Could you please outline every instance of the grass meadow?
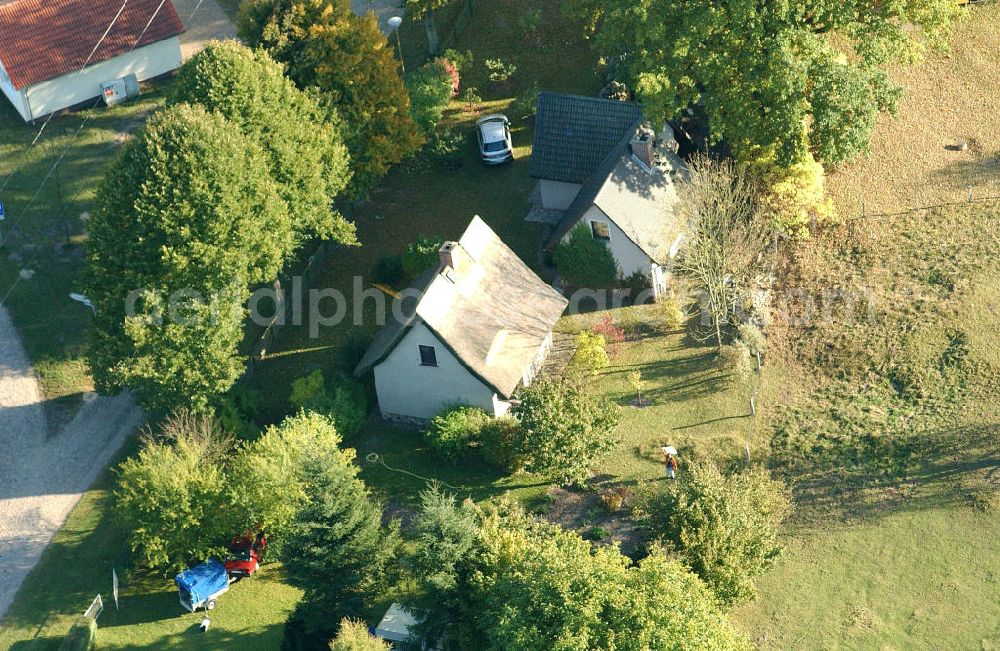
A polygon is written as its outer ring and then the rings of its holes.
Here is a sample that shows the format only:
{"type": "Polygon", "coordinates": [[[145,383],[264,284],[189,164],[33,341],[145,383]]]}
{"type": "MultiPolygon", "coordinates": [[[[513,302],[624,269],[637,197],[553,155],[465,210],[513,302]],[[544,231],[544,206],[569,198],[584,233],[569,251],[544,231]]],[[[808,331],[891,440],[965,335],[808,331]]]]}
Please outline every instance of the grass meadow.
{"type": "MultiPolygon", "coordinates": [[[[613,315],[628,335],[620,354],[590,381],[594,390],[624,406],[621,444],[593,469],[602,479],[634,485],[660,476],[659,444],[673,443],[685,459],[709,457],[738,464],[748,444],[753,462],[766,465],[792,485],[797,510],[785,533],[786,553],[759,584],[760,598],[734,611],[733,620],[762,648],[997,648],[1000,550],[994,531],[1000,522],[998,376],[1000,365],[995,328],[1000,295],[997,205],[981,204],[846,223],[784,252],[763,373],[757,388],[757,417],[749,416],[750,387],[716,364],[714,349],[692,340],[685,330],[665,327],[655,306],[624,308],[613,315]],[[641,370],[649,406],[635,408],[628,373],[641,370]]],[[[25,157],[20,153],[35,134],[5,105],[0,108],[0,179],[16,171],[2,199],[21,229],[0,258],[0,282],[13,284],[20,269],[30,266],[36,275],[16,283],[7,302],[51,401],[69,409],[90,384],[82,358],[89,313],[68,299],[79,268],[82,221],[122,135],[162,102],[163,87],[130,104],[97,111],[79,137],[72,137],[85,112],[54,119],[42,144],[25,157]],[[63,145],[69,145],[58,175],[43,186],[32,210],[19,217],[63,145]]],[[[970,186],[977,197],[996,189],[999,6],[986,4],[969,9],[946,55],[932,55],[921,67],[893,72],[906,89],[898,116],[881,119],[870,154],[831,173],[827,185],[843,216],[877,212],[964,200],[970,186]],[[966,151],[945,149],[962,138],[966,151]]],[[[477,213],[529,264],[539,269],[539,226],[523,222],[533,181],[527,174],[532,136],[530,121],[513,124],[516,162],[497,170],[480,167],[470,138],[462,168],[450,171],[422,159],[400,166],[353,213],[363,247],[337,250],[313,277],[313,286],[340,288],[350,301],[354,276],[366,282],[380,256],[397,254],[422,234],[456,238],[477,213]]],[[[508,110],[515,98],[533,87],[592,95],[601,85],[595,55],[561,14],[559,0],[475,2],[475,15],[447,46],[475,54],[462,85],[477,87],[481,103],[452,102],[445,124],[471,135],[476,116],[508,110]],[[491,84],[483,63],[496,57],[518,66],[510,84],[491,84]]],[[[169,577],[128,576],[121,612],[105,611],[98,638],[100,648],[275,648],[298,592],[281,581],[281,566],[272,563],[258,577],[238,584],[220,600],[209,635],[194,633],[195,617],[180,609],[169,577]]],[[[110,520],[110,471],[83,498],[22,589],[0,632],[0,648],[52,649],[96,592],[110,593],[110,567],[126,560],[123,535],[110,520]]],[[[479,501],[510,490],[542,514],[571,499],[541,476],[505,476],[481,463],[446,464],[430,452],[419,435],[376,421],[346,443],[357,449],[363,477],[397,514],[405,511],[432,477],[479,501]]],[[[287,414],[291,381],[318,368],[329,374],[347,371],[374,328],[368,313],[363,327],[326,327],[313,339],[305,328],[286,327],[246,385],[261,395],[261,423],[275,422],[287,414]]],[[[425,58],[422,26],[407,22],[400,33],[408,69],[425,58]]],[[[605,315],[565,316],[558,330],[572,335],[605,315]]],[[[442,11],[438,28],[445,39],[456,14],[442,11]]],[[[586,527],[593,518],[584,507],[568,520],[586,527]]]]}

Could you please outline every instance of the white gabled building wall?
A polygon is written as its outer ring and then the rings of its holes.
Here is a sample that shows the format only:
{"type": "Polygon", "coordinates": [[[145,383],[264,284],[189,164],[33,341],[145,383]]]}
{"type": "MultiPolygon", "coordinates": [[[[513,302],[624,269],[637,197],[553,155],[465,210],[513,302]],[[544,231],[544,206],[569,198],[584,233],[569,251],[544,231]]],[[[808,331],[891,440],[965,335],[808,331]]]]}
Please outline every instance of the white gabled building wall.
{"type": "Polygon", "coordinates": [[[592,233],[591,222],[600,222],[608,225],[610,237],[605,243],[609,248],[622,276],[627,277],[634,273],[639,272],[649,277],[656,296],[666,289],[666,280],[663,268],[653,260],[637,245],[596,205],[592,205],[562,240],[568,240],[573,230],[582,224],[592,233]]]}
{"type": "Polygon", "coordinates": [[[101,96],[101,83],[132,74],[142,81],[167,73],[179,67],[181,63],[180,36],[175,36],[89,66],[84,69],[34,84],[18,91],[11,84],[5,73],[0,77],[0,86],[25,121],[30,121],[101,96]]]}
{"type": "Polygon", "coordinates": [[[479,407],[495,416],[505,415],[510,405],[481,380],[470,372],[423,323],[418,323],[407,332],[385,359],[374,367],[374,376],[380,411],[384,418],[430,420],[450,405],[461,404],[479,407]],[[422,366],[419,345],[434,346],[438,366],[422,366]]]}
{"type": "Polygon", "coordinates": [[[21,92],[15,89],[6,71],[3,67],[2,62],[0,62],[0,89],[25,121],[30,120],[27,105],[21,92]]]}

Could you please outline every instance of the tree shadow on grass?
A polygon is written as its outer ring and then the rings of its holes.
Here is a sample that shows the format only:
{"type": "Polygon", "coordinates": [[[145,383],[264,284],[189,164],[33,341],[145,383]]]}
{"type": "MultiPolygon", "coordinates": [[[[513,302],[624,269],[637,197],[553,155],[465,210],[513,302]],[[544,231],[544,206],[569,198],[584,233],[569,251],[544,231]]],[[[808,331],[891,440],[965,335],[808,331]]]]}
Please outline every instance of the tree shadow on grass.
{"type": "Polygon", "coordinates": [[[854,456],[853,461],[832,467],[810,469],[803,466],[780,469],[792,485],[794,498],[798,507],[794,523],[808,526],[832,519],[845,523],[871,519],[897,512],[961,506],[983,507],[997,502],[1000,495],[1000,423],[980,426],[940,428],[914,434],[904,440],[892,441],[880,447],[877,452],[866,452],[853,448],[841,451],[843,460],[854,456]]]}
{"type": "Polygon", "coordinates": [[[708,397],[726,389],[730,383],[729,377],[720,371],[716,365],[714,352],[701,352],[690,355],[659,360],[636,366],[647,386],[644,395],[655,402],[679,402],[708,397]]]}
{"type": "MultiPolygon", "coordinates": [[[[991,155],[983,155],[981,153],[974,158],[951,162],[942,169],[935,170],[934,175],[938,179],[958,188],[968,188],[974,192],[976,187],[985,184],[996,184],[1000,173],[1000,153],[995,153],[991,155]]],[[[998,192],[989,192],[990,195],[996,195],[998,192]]]]}
{"type": "MultiPolygon", "coordinates": [[[[192,621],[192,625],[183,630],[159,637],[149,643],[116,645],[114,648],[125,651],[156,650],[168,648],[173,649],[238,650],[251,649],[270,650],[276,648],[275,642],[281,640],[284,622],[269,625],[262,630],[248,631],[242,630],[236,631],[210,627],[207,632],[201,632],[197,621],[192,621]]],[[[100,649],[100,628],[97,639],[100,649]]]]}

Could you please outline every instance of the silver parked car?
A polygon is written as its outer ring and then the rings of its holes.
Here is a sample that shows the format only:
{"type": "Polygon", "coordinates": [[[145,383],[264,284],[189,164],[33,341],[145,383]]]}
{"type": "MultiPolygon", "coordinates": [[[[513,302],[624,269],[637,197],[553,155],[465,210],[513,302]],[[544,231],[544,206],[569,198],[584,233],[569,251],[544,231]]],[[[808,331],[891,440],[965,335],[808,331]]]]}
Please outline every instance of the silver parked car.
{"type": "Polygon", "coordinates": [[[489,165],[497,165],[513,160],[513,151],[508,118],[501,114],[492,114],[480,118],[476,121],[478,144],[480,156],[483,163],[489,165]]]}

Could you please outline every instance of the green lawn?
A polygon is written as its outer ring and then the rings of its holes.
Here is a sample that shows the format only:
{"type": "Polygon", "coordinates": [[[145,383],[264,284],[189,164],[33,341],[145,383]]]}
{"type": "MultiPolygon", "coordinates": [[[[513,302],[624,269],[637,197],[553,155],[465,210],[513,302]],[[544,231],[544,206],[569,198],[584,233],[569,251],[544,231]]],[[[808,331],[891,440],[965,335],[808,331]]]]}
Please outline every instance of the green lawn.
{"type": "MultiPolygon", "coordinates": [[[[99,620],[98,647],[112,649],[150,649],[173,648],[210,649],[274,649],[280,646],[283,622],[300,597],[300,591],[282,582],[279,564],[266,565],[257,576],[233,585],[212,614],[212,627],[206,636],[195,629],[202,616],[189,613],[180,606],[172,578],[156,575],[142,575],[123,578],[120,611],[116,612],[111,595],[111,567],[121,572],[126,568],[129,555],[125,535],[111,522],[110,497],[113,473],[109,470],[85,493],[25,581],[0,629],[0,648],[28,651],[56,649],[74,621],[100,592],[106,608],[99,620]]],[[[134,441],[123,450],[120,459],[135,451],[134,441]]]]}
{"type": "Polygon", "coordinates": [[[761,582],[761,597],[735,614],[736,621],[766,648],[994,648],[1000,644],[1000,628],[996,626],[1000,589],[994,570],[1000,563],[1000,544],[993,533],[1000,522],[1000,412],[995,399],[1000,368],[996,351],[995,320],[1000,284],[991,263],[1000,251],[997,240],[979,234],[1000,224],[999,206],[962,207],[884,219],[856,230],[835,231],[801,247],[790,285],[816,288],[842,286],[866,289],[873,301],[871,311],[859,310],[852,325],[845,312],[833,309],[834,319],[786,329],[783,349],[770,357],[764,385],[764,416],[772,434],[770,463],[792,484],[797,508],[787,540],[789,552],[761,582]]]}
{"type": "Polygon", "coordinates": [[[814,532],[787,539],[788,550],[773,570],[760,581],[760,596],[755,603],[736,612],[736,620],[763,649],[1000,649],[1000,538],[995,534],[1000,524],[1000,513],[985,514],[965,506],[929,509],[894,509],[871,521],[841,525],[833,522],[814,532]]]}
{"type": "Polygon", "coordinates": [[[83,214],[91,212],[99,185],[107,166],[114,160],[123,132],[133,130],[147,114],[162,104],[164,85],[146,87],[141,98],[112,108],[102,107],[54,118],[48,125],[37,145],[28,153],[27,148],[41,125],[25,124],[6,101],[0,101],[0,185],[11,178],[0,198],[5,204],[8,219],[1,224],[6,244],[0,252],[0,301],[9,310],[38,373],[55,425],[73,411],[82,393],[92,388],[82,355],[91,315],[89,309],[69,299],[68,293],[80,290],[76,280],[82,256],[83,214]],[[64,156],[52,175],[41,184],[58,157],[64,156]],[[35,273],[29,280],[18,277],[23,268],[35,273]],[[87,115],[90,119],[78,136],[73,136],[87,115]]]}
{"type": "MultiPolygon", "coordinates": [[[[749,387],[734,381],[726,371],[717,366],[715,349],[691,342],[683,330],[672,330],[661,327],[655,306],[627,307],[613,313],[629,334],[620,355],[612,359],[610,365],[588,381],[592,391],[623,407],[623,421],[617,432],[621,443],[597,463],[593,472],[608,481],[632,483],[661,477],[663,464],[659,445],[672,444],[683,450],[686,458],[709,457],[727,461],[740,458],[750,429],[749,387]],[[645,381],[644,398],[649,404],[639,409],[631,404],[635,396],[627,378],[629,371],[640,370],[645,381]]],[[[531,502],[555,485],[547,478],[526,474],[505,476],[493,467],[474,460],[452,464],[443,461],[428,448],[419,432],[396,428],[383,422],[374,422],[346,443],[357,449],[365,481],[393,504],[413,507],[428,478],[447,482],[455,491],[479,501],[510,491],[525,502],[531,502]],[[366,458],[373,452],[390,467],[366,458]]],[[[558,327],[561,332],[576,332],[611,313],[599,312],[563,318],[558,327]]]]}

